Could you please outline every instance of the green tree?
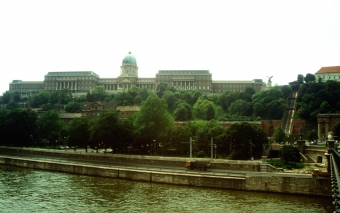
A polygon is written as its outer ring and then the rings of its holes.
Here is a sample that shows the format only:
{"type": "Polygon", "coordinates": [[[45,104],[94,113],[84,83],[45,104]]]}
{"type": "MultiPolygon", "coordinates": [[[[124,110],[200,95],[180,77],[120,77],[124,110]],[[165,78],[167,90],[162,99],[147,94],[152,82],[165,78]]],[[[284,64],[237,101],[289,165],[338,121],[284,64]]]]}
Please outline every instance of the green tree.
{"type": "Polygon", "coordinates": [[[50,110],[46,112],[45,112],[38,121],[38,123],[40,130],[41,135],[43,139],[46,139],[53,143],[56,141],[59,143],[61,142],[60,139],[60,132],[62,131],[64,124],[60,119],[58,112],[54,110],[50,110]]]}
{"type": "Polygon", "coordinates": [[[39,107],[44,104],[47,104],[49,101],[51,94],[52,93],[45,91],[43,91],[39,93],[34,96],[32,101],[31,104],[32,107],[39,107]]]}
{"type": "MultiPolygon", "coordinates": [[[[187,125],[185,126],[180,126],[172,127],[169,132],[169,138],[168,142],[163,145],[165,146],[164,149],[167,150],[174,150],[171,152],[176,152],[180,154],[187,154],[188,157],[190,152],[190,147],[189,140],[190,142],[190,137],[193,137],[189,126],[187,125]]],[[[193,148],[193,150],[197,151],[197,150],[194,145],[193,148]]]]}
{"type": "Polygon", "coordinates": [[[340,82],[333,81],[329,81],[318,83],[311,81],[300,86],[299,95],[297,99],[297,108],[298,116],[301,118],[311,122],[316,122],[317,119],[316,116],[321,113],[339,113],[340,101],[340,96],[338,95],[340,92],[340,82]]]}
{"type": "Polygon", "coordinates": [[[71,94],[69,89],[65,88],[67,89],[57,90],[54,91],[50,94],[49,103],[53,105],[58,104],[67,104],[72,98],[71,94]]]}
{"type": "Polygon", "coordinates": [[[213,119],[215,115],[214,106],[213,102],[207,100],[199,99],[195,104],[193,107],[193,111],[196,118],[204,119],[205,120],[209,120],[213,119]]]}
{"type": "Polygon", "coordinates": [[[14,91],[12,94],[13,101],[16,102],[20,102],[21,96],[21,95],[19,91],[14,91]]]}
{"type": "Polygon", "coordinates": [[[0,109],[0,128],[1,140],[0,144],[5,145],[5,144],[9,145],[18,146],[32,146],[35,142],[39,142],[40,137],[39,136],[38,128],[37,123],[37,116],[36,112],[30,109],[14,109],[10,110],[4,109],[0,109]]]}
{"type": "Polygon", "coordinates": [[[137,95],[133,100],[134,105],[139,105],[137,106],[141,105],[141,104],[143,100],[141,95],[137,95]]]}
{"type": "Polygon", "coordinates": [[[139,94],[142,98],[143,101],[147,99],[149,95],[153,93],[151,90],[146,87],[143,87],[139,89],[139,94]]]}
{"type": "Polygon", "coordinates": [[[270,89],[258,92],[252,96],[252,104],[253,102],[255,116],[259,116],[263,118],[276,119],[282,119],[282,115],[283,115],[286,104],[286,102],[284,98],[284,96],[280,88],[280,87],[275,86],[270,89]]]}
{"type": "Polygon", "coordinates": [[[104,86],[105,85],[100,85],[102,86],[97,86],[93,88],[90,92],[92,102],[93,101],[102,101],[107,97],[108,97],[106,90],[104,86]]]}
{"type": "Polygon", "coordinates": [[[89,144],[90,134],[89,127],[90,129],[89,120],[86,118],[76,118],[72,120],[68,129],[68,139],[67,137],[68,145],[71,146],[84,147],[87,151],[87,147],[89,144]]]}
{"type": "Polygon", "coordinates": [[[292,90],[290,86],[286,85],[285,85],[281,87],[281,91],[285,99],[286,98],[287,99],[292,92],[292,90]]]}
{"type": "Polygon", "coordinates": [[[176,109],[175,109],[173,114],[176,121],[187,121],[192,119],[192,112],[191,107],[187,102],[183,101],[179,101],[175,104],[177,105],[176,109]]]}
{"type": "Polygon", "coordinates": [[[240,160],[251,159],[251,157],[257,158],[261,158],[263,151],[264,147],[268,146],[268,140],[267,136],[263,131],[263,130],[256,126],[254,126],[246,122],[236,123],[231,125],[226,131],[226,142],[229,143],[230,154],[230,158],[234,160],[240,160]]]}
{"type": "Polygon", "coordinates": [[[192,90],[191,93],[191,103],[188,104],[193,105],[197,102],[197,101],[202,95],[202,93],[200,91],[196,90],[192,90]]]}
{"type": "Polygon", "coordinates": [[[116,137],[118,138],[119,144],[118,142],[119,146],[116,148],[122,153],[126,153],[128,149],[128,147],[134,144],[135,142],[135,134],[134,130],[133,121],[132,119],[123,119],[125,120],[120,120],[119,125],[119,131],[116,137]]]}
{"type": "Polygon", "coordinates": [[[94,147],[101,148],[112,147],[114,151],[120,148],[121,148],[121,142],[119,137],[117,137],[120,133],[121,129],[117,111],[113,109],[109,110],[102,110],[99,116],[90,127],[90,137],[91,145],[94,147]]]}
{"type": "Polygon", "coordinates": [[[166,102],[168,106],[169,111],[173,111],[177,104],[176,101],[178,100],[175,96],[173,92],[169,90],[167,90],[163,93],[163,97],[166,102]]]}
{"type": "Polygon", "coordinates": [[[139,88],[135,86],[133,86],[128,90],[128,94],[134,98],[139,94],[139,88]]]}
{"type": "Polygon", "coordinates": [[[163,94],[166,90],[168,85],[162,82],[160,83],[159,83],[156,89],[156,93],[160,99],[161,98],[163,97],[163,94]]]}
{"type": "Polygon", "coordinates": [[[79,112],[77,113],[81,112],[82,106],[82,104],[77,102],[72,101],[68,103],[67,104],[65,107],[65,111],[71,113],[75,113],[79,112]]]}
{"type": "Polygon", "coordinates": [[[300,154],[298,149],[297,148],[290,145],[284,145],[281,150],[282,161],[283,159],[284,163],[293,162],[300,162],[300,154]]]}
{"type": "Polygon", "coordinates": [[[316,81],[315,75],[314,75],[310,73],[308,73],[305,77],[304,79],[306,83],[316,81]]]}
{"type": "Polygon", "coordinates": [[[155,140],[160,141],[164,140],[165,136],[167,135],[167,131],[173,126],[174,122],[172,117],[167,111],[167,104],[163,98],[159,98],[154,94],[148,97],[142,104],[140,108],[140,111],[136,113],[136,118],[134,122],[134,126],[138,129],[138,135],[140,136],[140,140],[145,140],[142,142],[144,146],[151,141],[155,139],[155,140]]]}
{"type": "Polygon", "coordinates": [[[286,136],[284,130],[280,127],[282,126],[277,126],[277,128],[275,130],[273,137],[274,137],[276,142],[285,142],[286,140],[286,136]]]}
{"type": "Polygon", "coordinates": [[[239,99],[239,93],[231,92],[232,91],[227,91],[225,94],[226,107],[225,110],[227,110],[233,102],[239,99]]]}
{"type": "Polygon", "coordinates": [[[114,99],[114,101],[117,105],[118,106],[126,106],[133,105],[133,98],[132,96],[127,93],[129,92],[119,92],[121,93],[117,93],[114,99]]]}
{"type": "Polygon", "coordinates": [[[301,74],[299,74],[297,78],[297,81],[303,83],[304,79],[303,75],[301,74]]]}
{"type": "Polygon", "coordinates": [[[225,128],[220,125],[216,120],[212,120],[208,121],[202,121],[196,122],[195,127],[196,128],[195,133],[196,137],[195,138],[195,142],[196,146],[199,151],[202,151],[207,154],[210,153],[211,155],[211,138],[213,138],[213,143],[220,147],[223,142],[221,141],[215,140],[219,137],[224,134],[225,130],[225,128]]]}
{"type": "Polygon", "coordinates": [[[243,116],[250,116],[252,113],[252,104],[249,102],[240,99],[236,101],[231,104],[228,110],[232,115],[243,116]]]}
{"type": "Polygon", "coordinates": [[[8,91],[7,91],[3,93],[2,96],[2,102],[5,104],[9,103],[11,96],[10,92],[8,91]]]}
{"type": "Polygon", "coordinates": [[[318,139],[318,133],[314,130],[312,130],[307,133],[307,137],[309,141],[313,141],[317,139],[318,139]]]}

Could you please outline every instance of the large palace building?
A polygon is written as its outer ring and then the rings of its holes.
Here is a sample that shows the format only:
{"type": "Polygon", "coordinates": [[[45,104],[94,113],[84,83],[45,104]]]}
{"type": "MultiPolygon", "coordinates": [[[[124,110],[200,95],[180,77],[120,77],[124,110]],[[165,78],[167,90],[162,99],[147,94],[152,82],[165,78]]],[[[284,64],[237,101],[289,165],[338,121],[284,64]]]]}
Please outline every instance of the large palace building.
{"type": "Polygon", "coordinates": [[[48,72],[43,81],[30,81],[14,80],[9,85],[9,92],[19,91],[20,93],[25,94],[31,92],[50,91],[59,90],[67,88],[73,93],[86,93],[95,87],[103,84],[107,91],[117,92],[120,91],[125,91],[134,86],[139,88],[146,87],[152,90],[156,90],[157,85],[162,82],[172,86],[178,90],[198,90],[204,93],[222,93],[228,90],[234,92],[242,92],[248,87],[252,87],[257,91],[261,90],[264,85],[263,79],[257,79],[246,81],[228,81],[226,80],[212,81],[212,74],[207,70],[159,70],[155,78],[142,78],[138,77],[138,68],[136,58],[130,53],[123,59],[120,74],[117,78],[100,78],[97,74],[92,71],[70,71],[48,72]]]}

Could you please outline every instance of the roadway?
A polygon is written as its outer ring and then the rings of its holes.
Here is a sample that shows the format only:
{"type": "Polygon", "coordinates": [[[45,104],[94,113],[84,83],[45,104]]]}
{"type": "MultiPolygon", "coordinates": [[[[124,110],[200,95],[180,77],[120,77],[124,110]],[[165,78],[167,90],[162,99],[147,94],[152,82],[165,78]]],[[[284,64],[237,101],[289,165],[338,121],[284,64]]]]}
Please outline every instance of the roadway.
{"type": "MultiPolygon", "coordinates": [[[[191,170],[185,168],[183,162],[183,168],[167,166],[153,165],[139,164],[125,163],[105,161],[95,160],[79,159],[63,157],[46,156],[42,156],[37,154],[23,154],[19,152],[14,154],[12,153],[1,153],[0,157],[12,157],[21,159],[34,160],[53,162],[63,163],[70,164],[77,164],[82,165],[103,167],[114,168],[130,169],[137,170],[165,172],[174,173],[191,174],[195,174],[215,176],[234,177],[257,176],[284,176],[288,177],[305,178],[312,178],[310,174],[287,173],[283,172],[278,173],[274,172],[263,172],[241,171],[232,170],[212,169],[208,169],[207,171],[191,170]]],[[[49,150],[49,152],[66,152],[59,150],[49,150]]],[[[97,154],[102,156],[104,153],[90,153],[93,154],[97,154]]],[[[107,155],[111,155],[108,152],[107,155]]]]}

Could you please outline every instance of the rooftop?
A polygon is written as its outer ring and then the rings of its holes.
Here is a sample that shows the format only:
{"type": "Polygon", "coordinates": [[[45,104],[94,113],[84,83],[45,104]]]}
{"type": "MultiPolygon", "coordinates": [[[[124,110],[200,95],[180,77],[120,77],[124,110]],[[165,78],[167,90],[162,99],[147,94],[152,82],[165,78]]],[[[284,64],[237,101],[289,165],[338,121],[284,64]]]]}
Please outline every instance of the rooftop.
{"type": "Polygon", "coordinates": [[[318,71],[314,74],[319,74],[334,73],[340,73],[340,66],[332,66],[330,67],[323,67],[318,71]]]}

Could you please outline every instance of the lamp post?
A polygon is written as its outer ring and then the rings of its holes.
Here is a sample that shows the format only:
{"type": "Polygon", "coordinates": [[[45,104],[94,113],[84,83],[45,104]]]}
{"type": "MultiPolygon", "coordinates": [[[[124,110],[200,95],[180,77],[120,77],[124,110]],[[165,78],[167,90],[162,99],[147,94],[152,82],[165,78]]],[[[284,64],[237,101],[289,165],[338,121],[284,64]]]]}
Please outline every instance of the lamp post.
{"type": "Polygon", "coordinates": [[[193,142],[192,137],[190,137],[190,158],[192,158],[192,146],[193,142]]]}
{"type": "Polygon", "coordinates": [[[253,155],[252,150],[253,144],[251,138],[250,140],[250,144],[251,148],[250,153],[251,151],[251,160],[253,160],[253,155]]]}
{"type": "Polygon", "coordinates": [[[213,137],[211,137],[211,157],[213,160],[213,137]]]}
{"type": "Polygon", "coordinates": [[[156,155],[157,148],[157,144],[155,139],[153,140],[154,146],[154,150],[155,154],[153,155],[156,155]]]}
{"type": "Polygon", "coordinates": [[[215,159],[217,159],[217,151],[216,153],[217,146],[218,145],[214,144],[215,152],[215,159]]]}

